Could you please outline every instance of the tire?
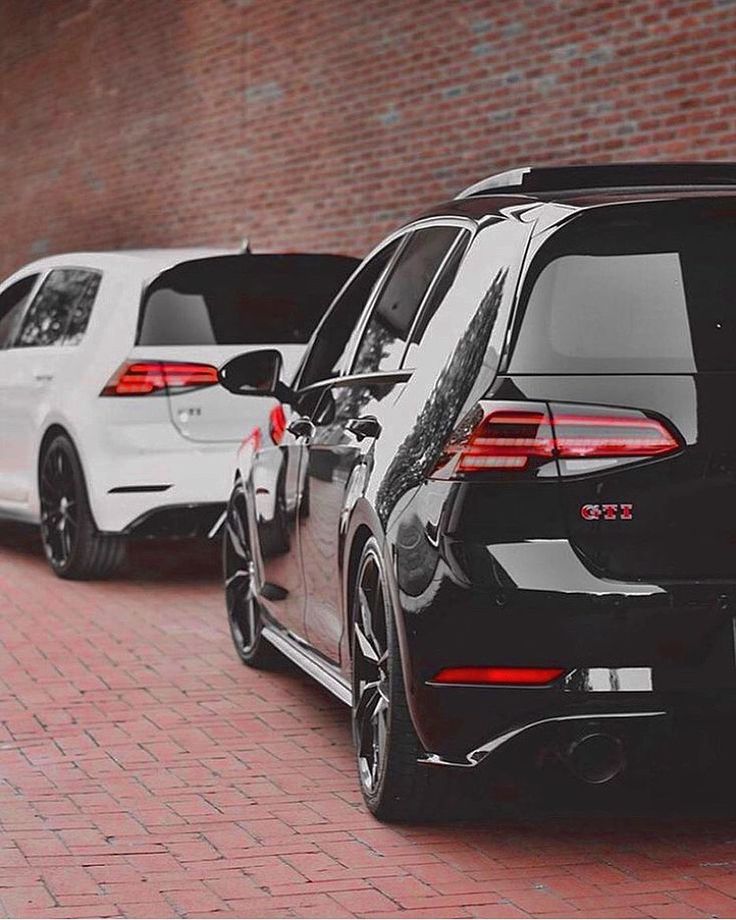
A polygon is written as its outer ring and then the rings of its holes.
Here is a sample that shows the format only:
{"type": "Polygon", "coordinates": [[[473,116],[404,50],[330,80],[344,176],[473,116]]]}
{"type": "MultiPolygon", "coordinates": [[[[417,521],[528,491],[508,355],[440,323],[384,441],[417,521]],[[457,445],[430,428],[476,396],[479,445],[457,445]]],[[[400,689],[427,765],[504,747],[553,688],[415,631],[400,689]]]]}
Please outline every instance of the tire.
{"type": "Polygon", "coordinates": [[[396,627],[379,546],[375,538],[370,538],[364,548],[358,568],[354,593],[352,643],[353,695],[352,723],[360,786],[366,806],[376,818],[385,822],[421,821],[435,820],[441,815],[452,815],[459,803],[455,778],[447,769],[418,763],[425,753],[413,726],[406,697],[396,627]]]}
{"type": "Polygon", "coordinates": [[[44,451],[39,464],[39,493],[41,512],[41,537],[46,557],[54,573],[61,578],[72,580],[89,580],[109,578],[120,568],[126,556],[126,544],[124,538],[100,533],[96,528],[90,508],[85,480],[77,452],[68,436],[61,434],[53,438],[44,451]]]}
{"type": "Polygon", "coordinates": [[[283,660],[280,654],[262,635],[262,619],[260,609],[253,592],[253,566],[247,527],[247,516],[245,489],[239,480],[235,485],[227,506],[223,537],[223,569],[228,623],[235,650],[243,663],[254,669],[271,669],[278,666],[283,660]]]}

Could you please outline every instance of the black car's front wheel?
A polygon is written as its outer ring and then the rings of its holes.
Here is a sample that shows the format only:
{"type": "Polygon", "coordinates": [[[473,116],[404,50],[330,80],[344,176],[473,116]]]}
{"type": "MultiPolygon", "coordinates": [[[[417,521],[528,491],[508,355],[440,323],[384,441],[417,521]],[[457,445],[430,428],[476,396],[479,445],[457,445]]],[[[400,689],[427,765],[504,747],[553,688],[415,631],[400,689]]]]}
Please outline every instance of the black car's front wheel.
{"type": "Polygon", "coordinates": [[[254,568],[247,526],[247,514],[245,489],[239,480],[234,487],[227,507],[223,541],[223,563],[227,614],[231,635],[236,651],[243,662],[253,668],[270,668],[278,662],[279,653],[262,635],[262,620],[259,606],[254,594],[254,568]]]}
{"type": "Polygon", "coordinates": [[[39,464],[39,490],[42,542],[46,556],[54,572],[60,577],[67,579],[95,579],[109,577],[119,568],[125,558],[126,544],[122,537],[97,531],[90,509],[82,467],[74,445],[66,435],[60,434],[52,439],[44,451],[39,464]]]}
{"type": "Polygon", "coordinates": [[[418,762],[424,752],[413,725],[407,702],[395,621],[378,542],[371,537],[364,547],[354,588],[352,641],[353,697],[352,719],[359,780],[366,805],[377,818],[384,821],[421,821],[435,818],[453,804],[453,778],[445,770],[418,762]]]}

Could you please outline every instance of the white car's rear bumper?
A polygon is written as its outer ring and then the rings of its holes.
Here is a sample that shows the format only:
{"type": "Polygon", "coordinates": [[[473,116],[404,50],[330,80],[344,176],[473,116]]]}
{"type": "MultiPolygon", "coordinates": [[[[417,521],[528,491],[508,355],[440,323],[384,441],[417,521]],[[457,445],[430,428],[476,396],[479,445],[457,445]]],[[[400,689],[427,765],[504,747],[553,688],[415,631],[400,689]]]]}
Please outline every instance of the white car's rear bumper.
{"type": "Polygon", "coordinates": [[[189,535],[192,523],[201,518],[200,531],[210,518],[216,519],[230,495],[235,469],[237,443],[199,444],[187,441],[173,431],[167,444],[156,444],[156,451],[120,450],[119,443],[114,462],[96,462],[87,464],[90,502],[96,525],[101,531],[135,533],[146,535],[165,533],[189,535]],[[154,515],[157,509],[178,509],[182,514],[154,515]],[[188,513],[189,506],[201,506],[202,515],[197,515],[195,507],[188,513]]]}

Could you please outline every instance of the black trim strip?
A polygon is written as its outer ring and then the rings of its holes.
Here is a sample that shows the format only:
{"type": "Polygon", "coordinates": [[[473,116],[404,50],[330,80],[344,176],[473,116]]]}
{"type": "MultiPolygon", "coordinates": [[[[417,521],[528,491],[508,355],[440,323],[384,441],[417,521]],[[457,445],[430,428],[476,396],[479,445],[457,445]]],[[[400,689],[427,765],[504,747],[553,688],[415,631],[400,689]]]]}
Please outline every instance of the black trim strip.
{"type": "Polygon", "coordinates": [[[107,494],[138,493],[163,492],[171,488],[173,484],[162,484],[160,485],[142,485],[120,486],[109,489],[107,494]]]}

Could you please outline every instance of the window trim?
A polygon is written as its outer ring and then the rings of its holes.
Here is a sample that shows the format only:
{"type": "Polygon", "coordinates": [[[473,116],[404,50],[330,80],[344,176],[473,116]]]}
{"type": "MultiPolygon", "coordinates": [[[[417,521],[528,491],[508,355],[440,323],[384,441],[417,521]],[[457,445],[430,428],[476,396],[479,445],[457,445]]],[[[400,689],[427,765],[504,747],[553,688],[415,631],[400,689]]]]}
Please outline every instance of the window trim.
{"type": "Polygon", "coordinates": [[[452,227],[457,229],[457,235],[432,278],[423,296],[411,325],[398,367],[388,372],[402,371],[413,329],[417,319],[423,311],[429,292],[433,289],[449,255],[457,245],[462,229],[470,229],[472,235],[477,229],[477,224],[473,219],[448,215],[420,219],[402,228],[384,241],[387,244],[402,232],[406,236],[394,254],[376,285],[354,334],[355,340],[349,359],[345,363],[345,375],[357,376],[350,373],[353,369],[365,330],[372,316],[376,302],[383,290],[390,274],[407,245],[417,231],[434,228],[452,227]]]}
{"type": "MultiPolygon", "coordinates": [[[[99,276],[101,287],[104,277],[104,273],[101,269],[88,266],[63,264],[50,266],[40,270],[39,277],[37,284],[34,288],[24,311],[13,341],[5,350],[15,349],[20,350],[17,341],[28,313],[49,276],[55,271],[59,270],[66,271],[72,270],[77,271],[83,271],[91,275],[99,276]]],[[[77,345],[62,344],[61,340],[57,344],[39,346],[37,345],[23,346],[23,348],[48,349],[67,348],[71,349],[80,347],[77,345]]],[[[65,338],[67,333],[71,315],[70,314],[65,325],[61,339],[65,338]]],[[[95,303],[99,294],[99,287],[98,292],[95,296],[95,303]]]]}
{"type": "Polygon", "coordinates": [[[375,382],[386,382],[387,379],[396,378],[396,382],[404,382],[409,380],[414,373],[413,369],[392,369],[392,370],[336,376],[326,380],[318,381],[296,390],[298,396],[314,390],[324,388],[328,389],[338,386],[375,382]]]}
{"type": "Polygon", "coordinates": [[[413,337],[418,324],[424,317],[427,305],[437,287],[447,265],[456,253],[463,245],[463,231],[468,229],[470,234],[464,246],[466,253],[472,243],[478,228],[474,222],[472,227],[462,227],[458,229],[458,233],[455,240],[443,259],[430,283],[420,304],[409,331],[399,367],[404,370],[410,349],[413,344],[420,345],[421,341],[415,343],[413,337]]]}
{"type": "MultiPolygon", "coordinates": [[[[327,381],[335,378],[314,381],[305,387],[301,387],[301,379],[322,328],[330,317],[335,305],[369,263],[406,231],[402,229],[395,232],[383,240],[364,258],[333,299],[316,328],[306,348],[292,381],[292,388],[299,392],[304,392],[316,386],[322,386],[327,381]]],[[[374,284],[373,290],[348,339],[343,358],[336,370],[338,376],[344,375],[352,363],[355,345],[351,345],[351,339],[355,338],[358,328],[361,336],[366,312],[371,308],[377,291],[381,289],[387,273],[392,267],[397,256],[403,250],[405,243],[405,239],[398,246],[374,284]]]]}

